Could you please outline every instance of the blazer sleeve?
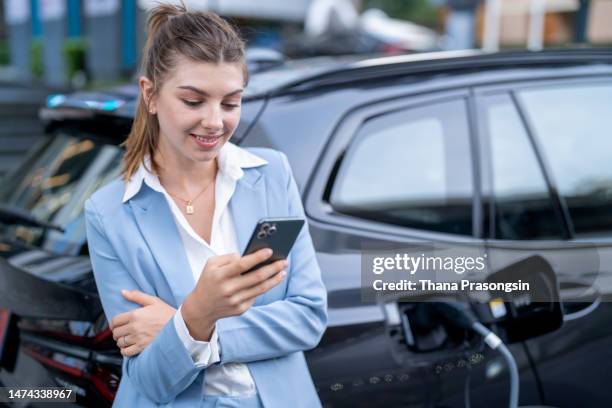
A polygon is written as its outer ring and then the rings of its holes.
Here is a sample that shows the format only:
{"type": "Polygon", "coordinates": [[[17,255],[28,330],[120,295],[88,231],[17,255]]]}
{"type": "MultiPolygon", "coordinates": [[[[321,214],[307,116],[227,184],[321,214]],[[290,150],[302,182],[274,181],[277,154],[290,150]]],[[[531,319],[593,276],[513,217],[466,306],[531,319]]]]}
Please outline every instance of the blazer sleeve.
{"type": "MultiPolygon", "coordinates": [[[[220,344],[221,364],[233,362],[248,362],[278,357],[295,352],[314,348],[320,340],[326,327],[327,319],[327,293],[323,284],[307,222],[302,229],[290,253],[290,269],[287,274],[287,291],[284,299],[264,305],[252,307],[242,315],[224,318],[217,321],[218,336],[220,344]]],[[[300,195],[286,156],[280,152],[290,215],[305,217],[300,195]]]]}
{"type": "MultiPolygon", "coordinates": [[[[196,366],[177,333],[173,320],[171,318],[155,339],[138,356],[124,357],[122,375],[128,377],[130,382],[138,391],[157,403],[166,403],[171,401],[194,381],[203,368],[196,366]]],[[[121,261],[107,236],[99,214],[91,199],[86,202],[85,209],[87,239],[95,280],[105,314],[109,322],[118,314],[137,308],[139,306],[124,299],[120,293],[121,289],[137,289],[150,294],[154,294],[153,288],[140,286],[121,261]]]]}

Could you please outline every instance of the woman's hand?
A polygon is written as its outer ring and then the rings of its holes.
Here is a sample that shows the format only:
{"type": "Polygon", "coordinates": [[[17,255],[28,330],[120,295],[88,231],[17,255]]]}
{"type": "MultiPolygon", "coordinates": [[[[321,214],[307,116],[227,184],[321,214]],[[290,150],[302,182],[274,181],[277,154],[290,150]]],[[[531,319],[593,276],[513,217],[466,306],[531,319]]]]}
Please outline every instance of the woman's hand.
{"type": "Polygon", "coordinates": [[[115,316],[112,320],[110,326],[113,333],[113,337],[121,351],[122,355],[127,357],[136,355],[143,351],[147,345],[153,341],[153,340],[177,311],[157,297],[149,295],[137,290],[122,290],[121,293],[128,301],[141,305],[143,307],[115,316]]]}
{"type": "Polygon", "coordinates": [[[237,254],[229,254],[209,258],[195,288],[186,298],[181,309],[183,319],[192,337],[197,340],[204,341],[210,341],[216,320],[225,317],[243,314],[251,307],[257,297],[280,283],[287,273],[283,271],[287,266],[286,260],[280,260],[245,274],[244,273],[272,256],[272,249],[263,249],[248,255],[241,257],[237,254]]]}

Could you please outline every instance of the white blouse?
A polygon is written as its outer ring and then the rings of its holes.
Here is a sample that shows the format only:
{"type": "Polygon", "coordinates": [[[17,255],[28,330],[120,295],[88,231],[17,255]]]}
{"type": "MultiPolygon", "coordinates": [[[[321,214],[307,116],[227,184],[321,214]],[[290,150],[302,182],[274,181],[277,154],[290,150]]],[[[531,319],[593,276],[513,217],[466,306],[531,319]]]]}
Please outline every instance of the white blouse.
{"type": "MultiPolygon", "coordinates": [[[[244,175],[242,168],[253,167],[268,163],[265,160],[233,144],[227,142],[222,148],[218,157],[218,170],[215,183],[215,206],[213,216],[210,245],[205,242],[192,228],[174,201],[161,184],[158,177],[148,171],[142,164],[126,186],[123,202],[127,201],[139,191],[143,181],[152,189],[161,193],[166,197],[178,228],[195,282],[197,282],[206,263],[210,257],[239,251],[233,219],[228,203],[235,189],[236,181],[244,175]]],[[[214,364],[220,361],[220,346],[215,328],[210,342],[197,341],[190,335],[180,312],[180,307],[173,319],[177,333],[198,367],[206,367],[206,372],[203,391],[205,395],[250,396],[257,393],[253,379],[247,366],[241,363],[214,364]]],[[[150,169],[150,158],[144,159],[150,169]]]]}

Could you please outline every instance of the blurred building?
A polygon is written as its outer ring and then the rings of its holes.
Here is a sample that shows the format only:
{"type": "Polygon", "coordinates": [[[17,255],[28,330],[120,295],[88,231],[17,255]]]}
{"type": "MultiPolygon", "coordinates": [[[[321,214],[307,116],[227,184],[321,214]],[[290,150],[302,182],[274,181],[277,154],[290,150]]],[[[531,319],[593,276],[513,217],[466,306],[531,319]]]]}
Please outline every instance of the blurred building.
{"type": "Polygon", "coordinates": [[[592,0],[589,22],[587,25],[587,37],[590,42],[612,44],[612,1],[608,0],[592,0]]]}
{"type": "Polygon", "coordinates": [[[576,42],[584,42],[596,45],[612,45],[612,1],[608,0],[491,0],[482,2],[477,14],[477,36],[481,45],[484,41],[487,13],[487,5],[498,4],[499,10],[499,47],[526,47],[529,42],[530,26],[533,27],[534,9],[537,13],[538,3],[542,13],[541,33],[543,45],[550,46],[556,46],[565,45],[576,42]],[[580,35],[583,30],[585,35],[580,35]]]}
{"type": "MultiPolygon", "coordinates": [[[[90,81],[102,83],[129,79],[135,73],[145,38],[144,28],[147,10],[156,4],[157,0],[1,0],[0,5],[0,79],[19,79],[27,81],[37,77],[50,86],[82,86],[90,81]]],[[[270,48],[297,56],[362,52],[402,52],[423,51],[438,47],[438,35],[434,30],[411,23],[409,15],[403,15],[401,20],[386,10],[363,10],[377,4],[392,4],[384,1],[356,0],[184,0],[190,9],[211,10],[231,19],[241,28],[249,46],[270,48]]],[[[541,33],[542,43],[548,45],[589,42],[597,44],[612,44],[612,0],[422,0],[432,8],[446,11],[439,14],[446,17],[446,47],[463,48],[484,43],[488,5],[497,4],[498,12],[495,42],[500,46],[525,47],[534,31],[541,33]],[[532,14],[534,4],[541,4],[541,29],[534,30],[532,14]]],[[[179,0],[165,0],[175,3],[179,0]]]]}
{"type": "MultiPolygon", "coordinates": [[[[145,39],[144,29],[147,11],[158,2],[150,0],[3,0],[0,4],[0,66],[3,46],[7,54],[3,63],[10,63],[12,70],[4,69],[6,79],[29,80],[39,75],[46,83],[56,86],[83,85],[83,76],[95,81],[110,81],[128,78],[134,74],[145,39]]],[[[250,45],[280,49],[285,37],[301,32],[304,20],[312,0],[260,0],[256,2],[247,0],[184,0],[189,8],[196,10],[211,10],[231,19],[240,27],[250,27],[243,32],[250,45]]]]}
{"type": "MultiPolygon", "coordinates": [[[[229,17],[237,17],[257,20],[282,21],[290,21],[299,22],[303,21],[312,0],[259,0],[255,1],[241,0],[184,0],[184,3],[190,8],[196,10],[209,10],[221,15],[229,17]]],[[[141,9],[146,10],[156,5],[160,1],[156,0],[139,0],[138,4],[141,9]]],[[[163,2],[181,4],[179,0],[168,0],[163,2]]]]}

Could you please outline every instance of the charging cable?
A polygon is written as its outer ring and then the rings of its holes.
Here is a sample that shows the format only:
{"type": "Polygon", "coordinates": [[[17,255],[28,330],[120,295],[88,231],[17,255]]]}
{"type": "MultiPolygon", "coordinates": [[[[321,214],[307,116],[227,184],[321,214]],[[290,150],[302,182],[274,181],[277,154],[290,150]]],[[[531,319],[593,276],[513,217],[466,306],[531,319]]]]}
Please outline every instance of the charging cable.
{"type": "Polygon", "coordinates": [[[485,326],[479,322],[466,302],[439,301],[432,304],[439,315],[446,319],[449,322],[459,327],[466,329],[471,329],[482,336],[485,342],[491,349],[498,350],[506,361],[510,376],[510,393],[509,408],[518,408],[519,390],[519,375],[517,365],[513,356],[507,347],[499,337],[485,326]]]}
{"type": "Polygon", "coordinates": [[[509,370],[510,378],[510,395],[509,408],[518,408],[519,388],[519,375],[517,365],[515,360],[508,348],[498,336],[479,322],[474,322],[471,327],[475,331],[483,336],[485,342],[494,350],[498,350],[506,361],[509,370]]]}

